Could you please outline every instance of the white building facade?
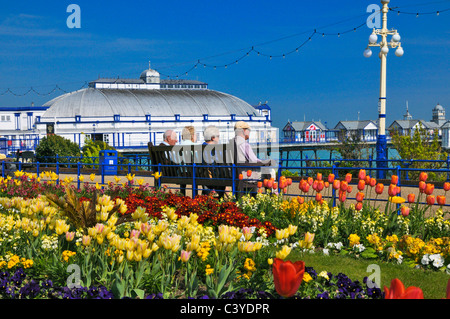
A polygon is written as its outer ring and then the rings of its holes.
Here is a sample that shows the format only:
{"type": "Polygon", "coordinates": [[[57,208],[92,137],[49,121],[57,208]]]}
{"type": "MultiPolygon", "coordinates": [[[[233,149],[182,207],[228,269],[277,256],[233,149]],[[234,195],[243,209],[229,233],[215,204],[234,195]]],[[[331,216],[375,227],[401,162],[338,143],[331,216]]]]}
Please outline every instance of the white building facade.
{"type": "Polygon", "coordinates": [[[159,144],[163,139],[163,133],[168,129],[175,130],[180,141],[182,128],[189,125],[196,127],[198,142],[203,142],[203,129],[210,125],[219,127],[221,143],[225,143],[234,136],[234,123],[242,120],[248,122],[251,127],[250,143],[278,142],[278,130],[271,125],[270,107],[254,107],[239,98],[229,94],[209,89],[207,84],[199,81],[183,80],[161,80],[158,72],[149,68],[142,73],[139,79],[98,79],[91,82],[87,88],[61,95],[44,104],[45,112],[36,119],[35,128],[41,138],[50,133],[60,135],[77,143],[82,147],[88,137],[94,140],[101,140],[121,151],[128,152],[145,151],[149,142],[159,144]]]}

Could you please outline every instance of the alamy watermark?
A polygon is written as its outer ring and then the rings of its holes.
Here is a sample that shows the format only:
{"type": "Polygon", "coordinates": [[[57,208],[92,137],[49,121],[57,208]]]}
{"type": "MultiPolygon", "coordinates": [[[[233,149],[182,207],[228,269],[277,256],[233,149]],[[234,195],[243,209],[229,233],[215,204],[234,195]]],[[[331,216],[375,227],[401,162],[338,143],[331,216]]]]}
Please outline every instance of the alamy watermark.
{"type": "Polygon", "coordinates": [[[73,28],[81,28],[81,9],[79,5],[75,4],[70,4],[67,8],[66,12],[71,13],[67,18],[66,23],[67,27],[72,29],[73,28]]]}
{"type": "Polygon", "coordinates": [[[381,273],[380,266],[376,264],[371,264],[367,267],[366,271],[371,273],[367,278],[367,287],[372,289],[375,288],[380,288],[381,286],[381,273]]]}
{"type": "Polygon", "coordinates": [[[367,19],[366,22],[367,27],[371,29],[376,28],[381,28],[381,10],[379,5],[375,4],[371,4],[367,6],[366,12],[371,13],[367,19]]]}

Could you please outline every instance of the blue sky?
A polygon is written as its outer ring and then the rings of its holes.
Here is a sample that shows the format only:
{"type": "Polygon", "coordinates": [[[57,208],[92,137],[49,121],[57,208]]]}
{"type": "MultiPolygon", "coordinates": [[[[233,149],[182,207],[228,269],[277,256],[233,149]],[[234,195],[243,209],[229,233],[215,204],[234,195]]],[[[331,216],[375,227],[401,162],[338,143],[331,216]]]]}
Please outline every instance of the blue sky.
{"type": "MultiPolygon", "coordinates": [[[[9,88],[16,94],[22,94],[32,87],[41,94],[48,93],[57,85],[65,91],[72,91],[99,77],[138,78],[151,60],[151,66],[165,75],[183,74],[199,60],[211,66],[229,64],[227,68],[197,67],[181,78],[197,79],[208,83],[210,88],[235,95],[253,105],[267,101],[271,107],[274,125],[281,127],[289,120],[320,120],[331,128],[342,120],[368,119],[377,120],[380,64],[377,51],[368,59],[363,56],[371,30],[365,25],[350,33],[322,37],[322,33],[341,33],[363,24],[369,15],[366,11],[368,4],[381,4],[374,0],[310,1],[220,1],[216,0],[202,1],[97,1],[71,0],[67,1],[1,1],[0,10],[0,95],[9,88]],[[81,9],[81,28],[67,28],[67,6],[72,3],[78,4],[81,9]],[[257,56],[256,51],[275,56],[291,51],[308,39],[314,29],[318,32],[298,51],[283,57],[257,56]],[[237,64],[230,63],[247,53],[252,46],[256,49],[237,64]]],[[[439,14],[421,15],[388,13],[388,27],[399,31],[405,53],[403,57],[396,57],[392,49],[388,55],[387,102],[387,124],[403,117],[407,100],[413,118],[430,120],[432,109],[438,102],[446,108],[450,120],[450,49],[450,11],[439,14]]],[[[402,12],[432,12],[450,8],[450,1],[426,0],[391,0],[390,6],[402,12]]],[[[0,96],[0,106],[15,106],[40,105],[64,92],[56,89],[52,94],[43,96],[33,92],[21,97],[7,93],[0,96]]]]}

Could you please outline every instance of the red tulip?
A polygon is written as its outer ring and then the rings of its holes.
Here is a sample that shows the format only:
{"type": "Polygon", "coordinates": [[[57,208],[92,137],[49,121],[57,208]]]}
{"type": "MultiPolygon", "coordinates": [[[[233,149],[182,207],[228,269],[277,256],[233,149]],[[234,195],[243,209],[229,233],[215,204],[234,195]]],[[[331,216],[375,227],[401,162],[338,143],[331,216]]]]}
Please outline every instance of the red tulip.
{"type": "Polygon", "coordinates": [[[391,284],[389,290],[385,285],[384,289],[385,295],[385,299],[424,299],[423,295],[423,291],[419,288],[417,287],[411,286],[405,289],[404,285],[403,284],[399,279],[396,278],[391,281],[391,284]]]}
{"type": "Polygon", "coordinates": [[[415,195],[414,193],[410,193],[409,195],[408,193],[407,199],[409,203],[414,203],[415,201],[415,195]]]}
{"type": "Polygon", "coordinates": [[[350,183],[350,182],[352,178],[352,174],[351,173],[347,173],[345,177],[345,181],[348,183],[350,183]]]}
{"type": "Polygon", "coordinates": [[[351,193],[352,191],[352,187],[353,186],[349,185],[347,187],[347,193],[351,193]]]}
{"type": "Polygon", "coordinates": [[[313,178],[312,177],[308,177],[307,180],[308,184],[311,186],[313,183],[313,178]]]}
{"type": "Polygon", "coordinates": [[[263,186],[263,183],[260,181],[257,182],[257,187],[260,188],[263,186]]]}
{"type": "Polygon", "coordinates": [[[390,184],[388,189],[388,193],[390,197],[393,197],[397,195],[398,193],[398,189],[396,185],[394,184],[390,184]]]}
{"type": "Polygon", "coordinates": [[[438,195],[436,198],[436,200],[438,204],[438,205],[442,206],[445,205],[446,201],[446,197],[441,195],[438,195]]]}
{"type": "Polygon", "coordinates": [[[391,178],[391,184],[393,184],[397,185],[398,183],[398,176],[396,175],[392,175],[391,178]]]}
{"type": "Polygon", "coordinates": [[[292,179],[291,178],[287,178],[286,181],[287,181],[287,185],[291,185],[292,183],[292,179]]]}
{"type": "Polygon", "coordinates": [[[250,177],[252,174],[252,170],[247,170],[247,177],[250,177]]]}
{"type": "Polygon", "coordinates": [[[287,194],[288,189],[286,188],[288,187],[284,187],[282,190],[284,194],[287,194]]]}
{"type": "Polygon", "coordinates": [[[298,290],[302,281],[305,270],[305,263],[302,261],[298,261],[294,263],[290,261],[284,261],[278,258],[275,258],[273,264],[272,270],[273,274],[275,289],[278,294],[286,298],[292,297],[298,290]]]}
{"type": "Polygon", "coordinates": [[[385,186],[381,183],[378,183],[375,188],[375,192],[379,195],[383,193],[384,187],[385,186]]]}
{"type": "Polygon", "coordinates": [[[360,169],[359,174],[358,172],[358,177],[360,180],[364,180],[366,177],[366,171],[364,169],[360,169]]]}
{"type": "Polygon", "coordinates": [[[450,190],[450,183],[449,182],[445,182],[443,186],[443,188],[446,192],[450,190]]]}
{"type": "Polygon", "coordinates": [[[410,208],[406,206],[404,206],[402,205],[400,209],[402,216],[406,217],[407,216],[408,216],[410,212],[410,208]]]}
{"type": "Polygon", "coordinates": [[[358,202],[362,202],[364,199],[364,193],[360,192],[359,191],[356,195],[356,201],[358,202]]]}
{"type": "Polygon", "coordinates": [[[361,210],[363,206],[362,202],[358,202],[355,206],[355,210],[360,211],[361,210]]]}
{"type": "Polygon", "coordinates": [[[320,192],[324,189],[325,185],[324,181],[322,180],[320,180],[317,185],[317,191],[320,192]]]}
{"type": "Polygon", "coordinates": [[[365,184],[369,184],[371,179],[372,178],[368,175],[366,175],[365,179],[364,177],[365,184]]]}
{"type": "Polygon", "coordinates": [[[366,184],[364,180],[360,179],[362,180],[359,180],[357,188],[359,189],[357,190],[363,191],[365,187],[366,184]]]}
{"type": "Polygon", "coordinates": [[[427,180],[428,176],[426,172],[421,172],[419,175],[419,180],[425,182],[427,180]]]}
{"type": "Polygon", "coordinates": [[[435,201],[435,196],[433,195],[428,195],[426,199],[427,204],[431,206],[434,205],[435,201]]]}
{"type": "Polygon", "coordinates": [[[263,182],[264,187],[266,187],[267,189],[268,185],[268,179],[264,179],[263,182]]]}
{"type": "Polygon", "coordinates": [[[278,188],[278,183],[277,182],[273,182],[272,187],[274,190],[278,188]]]}
{"type": "Polygon", "coordinates": [[[433,193],[434,189],[434,184],[428,183],[426,185],[425,191],[424,191],[426,195],[431,195],[433,193]]]}
{"type": "Polygon", "coordinates": [[[267,188],[272,188],[273,184],[273,179],[269,179],[267,183],[267,188]]]}
{"type": "Polygon", "coordinates": [[[303,204],[305,199],[303,198],[305,197],[297,196],[297,201],[299,204],[303,204]]]}
{"type": "Polygon", "coordinates": [[[376,184],[376,179],[374,178],[370,178],[369,186],[370,185],[372,187],[374,187],[376,184]]]}
{"type": "Polygon", "coordinates": [[[334,182],[335,178],[335,175],[333,174],[329,174],[328,177],[328,181],[330,184],[334,182]]]}

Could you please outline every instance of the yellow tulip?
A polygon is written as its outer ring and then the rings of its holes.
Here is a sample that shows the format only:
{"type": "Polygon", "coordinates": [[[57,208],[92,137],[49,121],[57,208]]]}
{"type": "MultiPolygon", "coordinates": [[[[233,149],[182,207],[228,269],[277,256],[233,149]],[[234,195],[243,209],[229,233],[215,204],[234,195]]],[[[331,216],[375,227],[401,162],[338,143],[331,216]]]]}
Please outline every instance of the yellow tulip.
{"type": "Polygon", "coordinates": [[[283,260],[290,254],[291,250],[291,248],[285,245],[284,244],[281,250],[276,252],[276,257],[283,260]]]}
{"type": "Polygon", "coordinates": [[[83,175],[79,175],[78,177],[79,181],[83,182],[84,180],[84,176],[83,175]]]}
{"type": "Polygon", "coordinates": [[[133,180],[135,176],[135,174],[128,173],[126,176],[126,178],[129,179],[127,180],[131,182],[133,180]]]}
{"type": "Polygon", "coordinates": [[[90,180],[93,181],[94,181],[96,175],[94,174],[96,173],[92,173],[91,175],[90,173],[90,180]]]}
{"type": "Polygon", "coordinates": [[[118,184],[121,178],[120,178],[116,176],[114,176],[114,181],[115,179],[116,184],[118,184]]]}

